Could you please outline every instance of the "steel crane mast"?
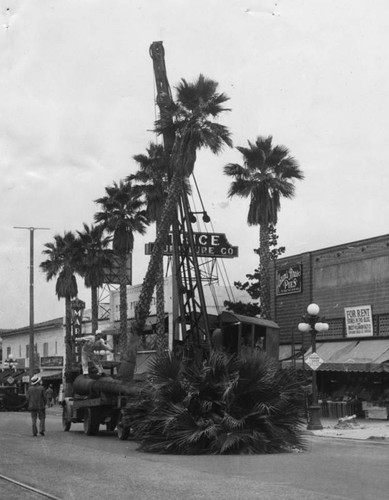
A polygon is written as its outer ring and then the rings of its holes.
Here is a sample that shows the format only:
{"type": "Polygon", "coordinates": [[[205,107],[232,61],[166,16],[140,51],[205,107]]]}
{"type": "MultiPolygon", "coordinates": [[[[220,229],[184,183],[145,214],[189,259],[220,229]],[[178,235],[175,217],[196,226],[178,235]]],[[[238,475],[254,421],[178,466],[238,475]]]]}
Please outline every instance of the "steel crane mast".
{"type": "MultiPolygon", "coordinates": [[[[176,292],[179,306],[179,318],[174,318],[174,324],[181,323],[182,339],[186,347],[198,347],[207,349],[211,348],[209,324],[200,270],[196,252],[193,232],[191,224],[191,212],[187,193],[182,190],[177,206],[172,229],[173,243],[173,288],[176,292]]],[[[153,63],[157,94],[156,101],[159,108],[161,125],[165,151],[170,157],[175,140],[175,129],[172,115],[173,101],[166,71],[164,46],[161,41],[151,43],[150,53],[153,63]]],[[[174,332],[174,338],[178,341],[178,333],[174,332]]]]}

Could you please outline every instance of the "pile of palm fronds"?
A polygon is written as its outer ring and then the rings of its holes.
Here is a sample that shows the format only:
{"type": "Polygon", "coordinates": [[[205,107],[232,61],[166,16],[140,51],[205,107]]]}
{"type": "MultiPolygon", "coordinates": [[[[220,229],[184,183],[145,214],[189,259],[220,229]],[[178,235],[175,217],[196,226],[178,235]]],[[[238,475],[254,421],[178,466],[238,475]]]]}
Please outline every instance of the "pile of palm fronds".
{"type": "Polygon", "coordinates": [[[142,450],[151,452],[184,454],[271,453],[305,448],[301,429],[304,417],[302,392],[293,372],[281,370],[276,362],[263,353],[256,353],[244,358],[238,358],[215,351],[204,364],[186,364],[169,355],[157,357],[151,365],[150,379],[140,398],[127,410],[125,418],[127,425],[131,425],[134,437],[140,441],[142,450]]]}

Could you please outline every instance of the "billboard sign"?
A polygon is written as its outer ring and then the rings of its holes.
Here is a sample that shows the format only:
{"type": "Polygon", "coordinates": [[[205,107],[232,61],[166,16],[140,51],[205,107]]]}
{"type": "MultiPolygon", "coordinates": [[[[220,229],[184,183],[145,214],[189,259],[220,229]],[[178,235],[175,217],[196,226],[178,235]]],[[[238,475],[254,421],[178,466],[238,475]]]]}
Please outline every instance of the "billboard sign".
{"type": "Polygon", "coordinates": [[[371,306],[369,305],[364,306],[348,307],[344,308],[345,312],[346,334],[347,337],[358,337],[373,336],[373,322],[371,306]]]}
{"type": "Polygon", "coordinates": [[[63,356],[49,356],[45,357],[41,357],[41,368],[62,367],[63,367],[63,360],[64,360],[63,356]]]}
{"type": "MultiPolygon", "coordinates": [[[[112,264],[109,266],[104,268],[104,283],[114,285],[118,285],[120,282],[120,259],[118,255],[114,255],[110,258],[112,258],[112,264]]],[[[127,285],[132,285],[132,253],[129,253],[127,257],[126,267],[126,271],[127,285]]]]}

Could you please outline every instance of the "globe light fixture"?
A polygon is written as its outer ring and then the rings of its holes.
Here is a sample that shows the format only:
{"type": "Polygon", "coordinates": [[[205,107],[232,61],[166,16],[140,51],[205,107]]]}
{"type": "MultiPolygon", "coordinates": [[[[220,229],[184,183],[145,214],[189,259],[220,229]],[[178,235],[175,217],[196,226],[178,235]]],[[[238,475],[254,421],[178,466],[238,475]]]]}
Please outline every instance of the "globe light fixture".
{"type": "Polygon", "coordinates": [[[307,313],[312,316],[318,316],[320,309],[318,305],[314,303],[313,303],[309,305],[308,305],[307,309],[307,313]]]}
{"type": "Polygon", "coordinates": [[[16,371],[18,363],[15,359],[13,355],[13,354],[10,353],[7,359],[5,359],[3,364],[4,368],[7,368],[16,371]]]}
{"type": "MultiPolygon", "coordinates": [[[[303,333],[311,333],[311,348],[312,354],[316,354],[316,334],[324,332],[329,330],[329,325],[323,321],[325,319],[319,317],[320,308],[317,304],[313,303],[307,306],[307,314],[303,316],[303,321],[298,324],[298,330],[303,333]]],[[[318,401],[317,379],[315,368],[312,371],[312,403],[309,408],[310,411],[309,416],[309,421],[307,427],[310,430],[321,430],[323,427],[320,420],[319,413],[321,408],[318,401]]]]}

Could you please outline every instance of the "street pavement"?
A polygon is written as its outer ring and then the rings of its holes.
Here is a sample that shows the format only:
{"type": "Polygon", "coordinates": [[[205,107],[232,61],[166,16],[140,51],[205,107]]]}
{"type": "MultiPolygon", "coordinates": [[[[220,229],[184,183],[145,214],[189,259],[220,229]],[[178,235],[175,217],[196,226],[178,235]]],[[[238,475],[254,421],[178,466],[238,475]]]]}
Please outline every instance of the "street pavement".
{"type": "MultiPolygon", "coordinates": [[[[368,428],[368,435],[359,434],[359,439],[346,430],[335,429],[336,421],[323,419],[323,431],[307,431],[307,446],[304,452],[280,454],[245,456],[192,456],[158,455],[139,452],[135,441],[120,441],[110,432],[102,430],[97,437],[84,435],[82,425],[75,424],[69,433],[61,430],[62,407],[56,406],[47,410],[47,433],[44,438],[31,436],[30,417],[27,412],[0,413],[0,471],[2,475],[50,493],[64,500],[79,498],[86,500],[103,500],[107,498],[133,500],[243,500],[381,500],[388,498],[389,478],[386,472],[389,455],[388,439],[379,439],[389,421],[363,421],[353,426],[361,432],[363,427],[368,428]]],[[[34,498],[23,496],[6,496],[13,499],[34,498]]]]}

